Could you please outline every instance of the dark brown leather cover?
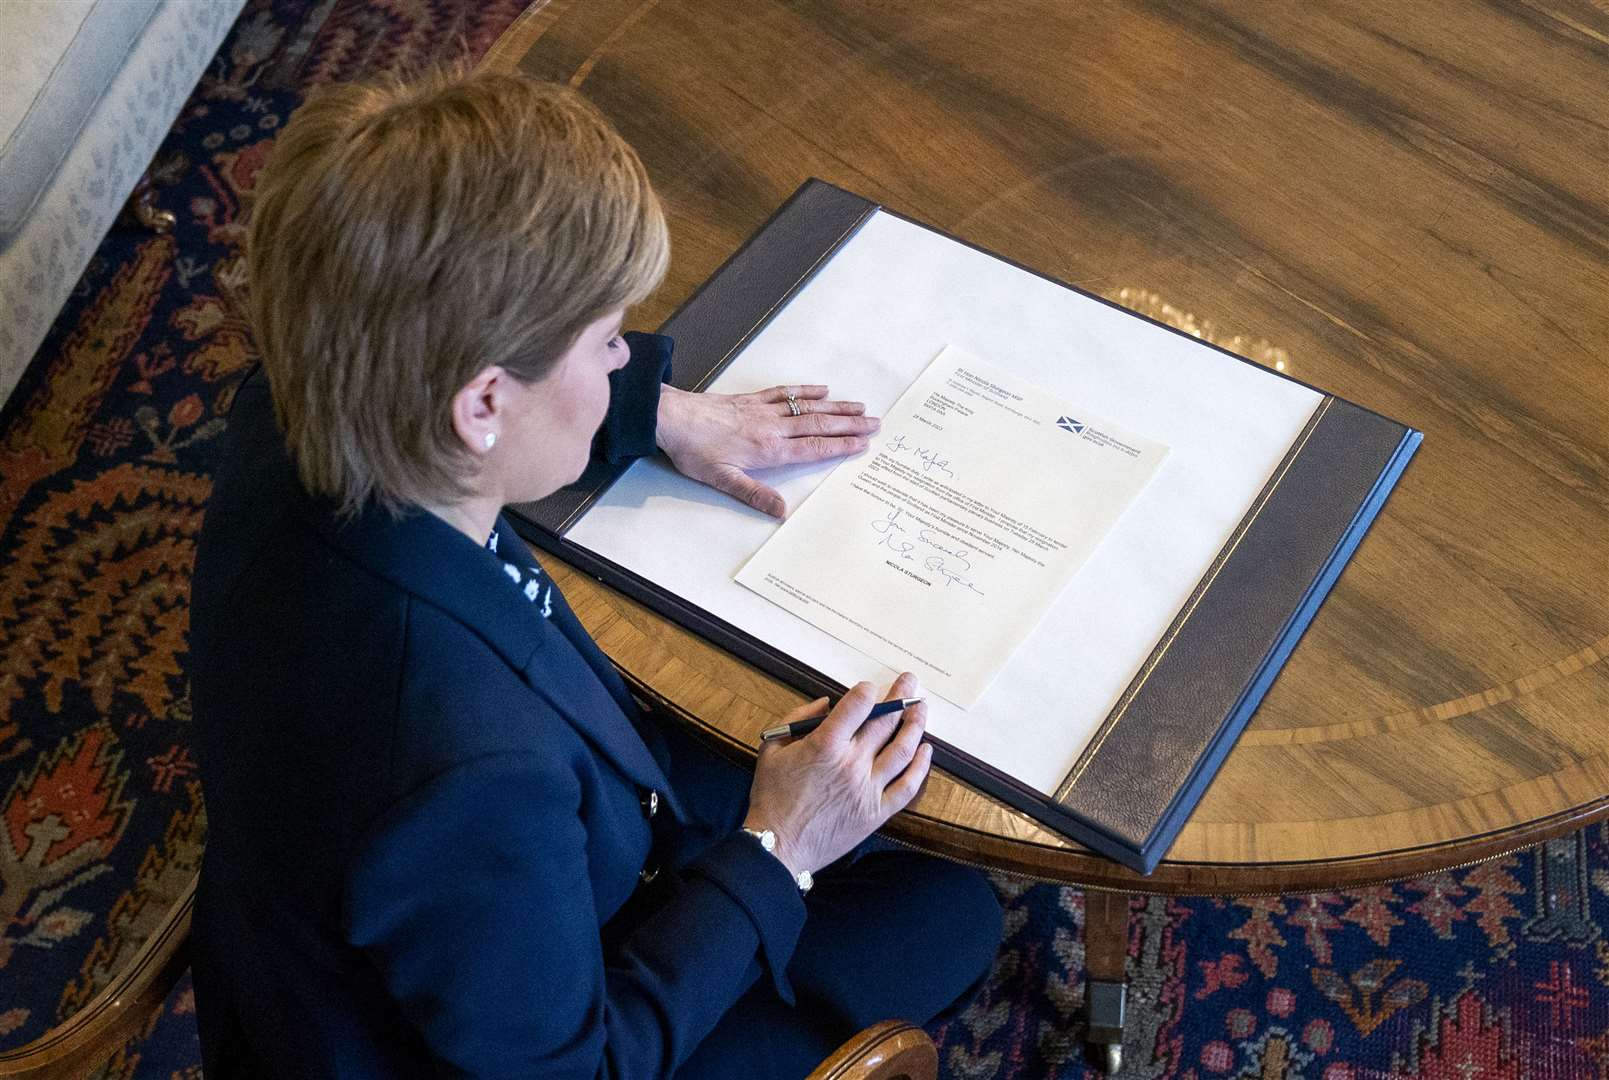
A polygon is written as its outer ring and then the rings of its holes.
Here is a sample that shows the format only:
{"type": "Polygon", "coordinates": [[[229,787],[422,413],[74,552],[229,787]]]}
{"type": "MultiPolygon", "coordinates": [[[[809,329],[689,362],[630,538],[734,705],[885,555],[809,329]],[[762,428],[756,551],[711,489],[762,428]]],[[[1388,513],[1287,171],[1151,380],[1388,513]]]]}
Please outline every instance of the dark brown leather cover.
{"type": "MultiPolygon", "coordinates": [[[[1052,799],[936,738],[934,763],[1066,835],[1147,874],[1165,853],[1422,440],[1420,432],[1333,396],[1326,397],[1237,530],[1052,799]]],[[[874,203],[818,180],[810,180],[659,329],[676,340],[674,385],[687,390],[705,387],[879,207],[874,203]]],[[[589,475],[541,502],[510,508],[517,527],[530,541],[810,695],[837,695],[845,688],[680,597],[564,539],[562,534],[624,470],[589,475]]]]}

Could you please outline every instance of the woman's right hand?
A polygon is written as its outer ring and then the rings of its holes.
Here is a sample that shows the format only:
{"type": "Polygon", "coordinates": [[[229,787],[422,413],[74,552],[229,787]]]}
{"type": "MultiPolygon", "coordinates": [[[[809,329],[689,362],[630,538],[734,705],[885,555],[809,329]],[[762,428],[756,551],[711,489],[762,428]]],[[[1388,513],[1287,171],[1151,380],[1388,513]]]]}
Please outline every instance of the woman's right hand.
{"type": "MultiPolygon", "coordinates": [[[[869,722],[865,719],[878,698],[871,683],[862,681],[849,691],[813,733],[782,743],[762,745],[744,827],[760,830],[770,829],[778,838],[775,853],[791,872],[816,871],[844,855],[914,799],[929,771],[932,746],[921,743],[926,721],[925,703],[869,722]]],[[[916,676],[905,672],[889,689],[888,699],[920,696],[916,676]]],[[[825,698],[788,713],[785,723],[820,714],[825,698]]]]}

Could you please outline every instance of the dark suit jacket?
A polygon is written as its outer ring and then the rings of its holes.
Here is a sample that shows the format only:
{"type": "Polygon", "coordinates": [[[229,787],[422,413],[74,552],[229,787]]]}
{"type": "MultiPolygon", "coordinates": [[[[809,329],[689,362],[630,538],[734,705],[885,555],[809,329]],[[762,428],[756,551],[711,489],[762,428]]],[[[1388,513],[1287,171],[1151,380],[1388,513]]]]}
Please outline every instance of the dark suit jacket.
{"type": "MultiPolygon", "coordinates": [[[[344,523],[299,487],[274,421],[265,380],[254,376],[238,393],[197,556],[191,622],[195,725],[210,828],[193,933],[199,1018],[208,1075],[646,1077],[670,1074],[756,977],[772,977],[780,993],[806,910],[785,868],[734,828],[745,798],[691,763],[686,747],[645,721],[613,669],[557,596],[546,620],[503,573],[496,557],[428,512],[395,519],[375,509],[344,523]],[[639,877],[663,867],[651,887],[639,877]]],[[[632,363],[616,374],[613,406],[597,451],[612,460],[652,451],[658,382],[669,365],[668,340],[634,334],[632,363]]]]}

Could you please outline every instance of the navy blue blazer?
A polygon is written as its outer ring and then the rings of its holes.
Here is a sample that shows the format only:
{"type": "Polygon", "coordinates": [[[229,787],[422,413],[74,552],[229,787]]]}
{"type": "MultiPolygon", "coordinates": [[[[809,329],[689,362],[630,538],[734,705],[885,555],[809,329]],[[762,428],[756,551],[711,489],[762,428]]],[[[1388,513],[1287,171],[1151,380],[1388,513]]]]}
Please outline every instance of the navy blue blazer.
{"type": "MultiPolygon", "coordinates": [[[[787,870],[735,828],[747,796],[701,770],[674,732],[655,730],[556,591],[549,619],[504,575],[498,558],[428,512],[399,519],[375,509],[344,523],[299,486],[273,417],[266,381],[256,376],[238,391],[192,578],[191,640],[194,723],[210,829],[192,935],[199,1024],[208,1076],[650,1077],[670,1074],[756,978],[770,977],[788,998],[784,974],[806,914],[787,870]]],[[[670,361],[668,339],[632,334],[632,362],[620,371],[596,452],[614,460],[651,452],[658,387],[670,361]]]]}

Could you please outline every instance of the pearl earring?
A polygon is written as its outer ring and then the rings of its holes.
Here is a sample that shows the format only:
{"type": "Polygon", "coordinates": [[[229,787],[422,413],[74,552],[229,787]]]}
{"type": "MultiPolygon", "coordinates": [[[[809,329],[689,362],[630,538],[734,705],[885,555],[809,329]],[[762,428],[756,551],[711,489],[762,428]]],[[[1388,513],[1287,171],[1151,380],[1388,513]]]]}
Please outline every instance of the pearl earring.
{"type": "Polygon", "coordinates": [[[496,441],[496,434],[493,432],[487,432],[484,439],[484,444],[487,450],[492,449],[496,441]]]}

